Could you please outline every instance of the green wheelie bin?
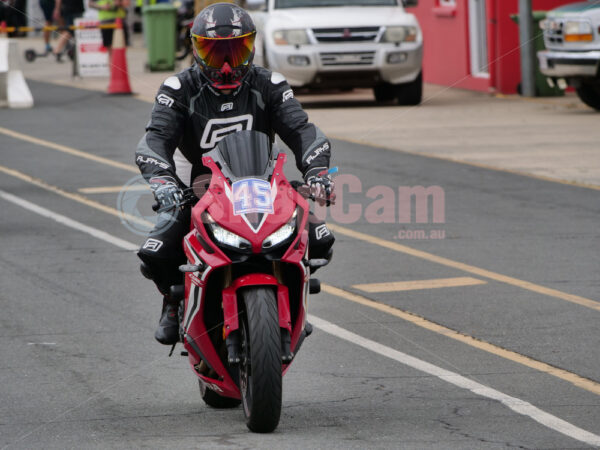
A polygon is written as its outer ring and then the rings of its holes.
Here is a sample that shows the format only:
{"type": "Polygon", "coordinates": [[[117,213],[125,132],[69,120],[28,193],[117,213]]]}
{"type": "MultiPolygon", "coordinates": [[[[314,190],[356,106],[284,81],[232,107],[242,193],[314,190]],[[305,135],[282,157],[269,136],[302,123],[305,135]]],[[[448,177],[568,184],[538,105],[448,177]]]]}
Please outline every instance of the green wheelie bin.
{"type": "Polygon", "coordinates": [[[143,7],[143,13],[145,40],[148,51],[148,59],[147,66],[150,71],[172,71],[175,67],[176,39],[176,17],[177,11],[176,7],[168,3],[159,3],[154,5],[150,5],[143,7]]]}
{"type": "MultiPolygon", "coordinates": [[[[542,74],[540,70],[536,55],[535,66],[535,86],[536,96],[540,97],[559,96],[564,95],[564,91],[557,86],[549,86],[547,77],[542,74]]],[[[545,46],[543,36],[543,32],[540,27],[540,22],[546,18],[546,11],[532,11],[533,23],[533,33],[534,37],[533,41],[534,45],[534,52],[537,56],[537,52],[545,49],[545,46]]],[[[516,14],[511,14],[511,18],[515,23],[519,24],[519,16],[516,14]]]]}

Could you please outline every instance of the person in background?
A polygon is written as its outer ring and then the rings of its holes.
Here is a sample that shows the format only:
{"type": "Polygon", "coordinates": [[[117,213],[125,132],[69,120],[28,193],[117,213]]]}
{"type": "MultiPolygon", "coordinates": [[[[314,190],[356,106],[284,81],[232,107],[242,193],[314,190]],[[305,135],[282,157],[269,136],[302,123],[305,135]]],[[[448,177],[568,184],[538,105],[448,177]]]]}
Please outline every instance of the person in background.
{"type": "MultiPolygon", "coordinates": [[[[55,7],[55,0],[39,0],[39,5],[43,12],[45,20],[45,27],[51,26],[53,22],[53,14],[55,7]]],[[[48,54],[52,52],[52,48],[50,42],[51,33],[48,29],[43,31],[43,36],[45,44],[45,53],[48,54]]]]}
{"type": "MultiPolygon", "coordinates": [[[[129,45],[128,27],[125,20],[130,3],[130,0],[90,0],[89,7],[99,11],[98,16],[101,24],[114,24],[117,18],[121,18],[123,22],[123,28],[125,35],[126,45],[129,45]]],[[[112,58],[112,42],[114,31],[113,29],[101,29],[103,43],[104,47],[108,49],[109,57],[109,64],[111,64],[112,58]]]]}
{"type": "Polygon", "coordinates": [[[61,31],[59,41],[54,52],[58,62],[61,62],[61,58],[63,54],[68,47],[67,45],[74,35],[71,28],[74,24],[75,19],[80,18],[83,14],[85,10],[83,0],[56,0],[53,15],[55,21],[60,24],[61,31]]]}
{"type": "MultiPolygon", "coordinates": [[[[26,0],[0,0],[0,23],[5,22],[7,27],[19,27],[27,25],[26,6],[26,0]]],[[[22,37],[26,36],[26,32],[18,31],[17,30],[8,33],[8,37],[22,37]]]]}

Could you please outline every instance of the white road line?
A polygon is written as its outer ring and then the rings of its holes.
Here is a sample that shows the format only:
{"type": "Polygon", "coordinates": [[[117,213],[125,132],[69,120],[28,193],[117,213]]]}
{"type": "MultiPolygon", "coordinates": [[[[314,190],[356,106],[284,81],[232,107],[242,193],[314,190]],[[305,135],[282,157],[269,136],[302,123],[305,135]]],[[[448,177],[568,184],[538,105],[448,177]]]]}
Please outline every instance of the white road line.
{"type": "Polygon", "coordinates": [[[308,318],[313,325],[332,335],[421,371],[474,393],[500,402],[517,413],[528,416],[543,425],[567,436],[593,446],[600,446],[600,436],[591,433],[546,412],[521,399],[509,396],[501,392],[467,378],[457,373],[452,372],[358,335],[327,321],[309,314],[308,318]]]}
{"type": "Polygon", "coordinates": [[[91,227],[62,215],[51,211],[43,207],[37,205],[19,197],[13,195],[0,189],[0,197],[14,204],[43,216],[54,220],[59,223],[88,234],[96,238],[112,244],[123,249],[133,251],[139,249],[139,245],[134,244],[119,238],[113,236],[96,228],[91,227]]]}
{"type": "MultiPolygon", "coordinates": [[[[478,395],[498,401],[518,413],[529,417],[543,425],[567,436],[592,446],[600,446],[600,436],[591,433],[544,411],[521,399],[507,395],[501,392],[460,375],[411,356],[351,332],[332,323],[309,314],[309,319],[315,326],[332,335],[423,372],[427,373],[456,386],[470,391],[478,395]]],[[[0,197],[14,204],[87,234],[126,250],[135,250],[139,247],[133,243],[114,237],[96,228],[88,226],[1,190],[0,197]]]]}

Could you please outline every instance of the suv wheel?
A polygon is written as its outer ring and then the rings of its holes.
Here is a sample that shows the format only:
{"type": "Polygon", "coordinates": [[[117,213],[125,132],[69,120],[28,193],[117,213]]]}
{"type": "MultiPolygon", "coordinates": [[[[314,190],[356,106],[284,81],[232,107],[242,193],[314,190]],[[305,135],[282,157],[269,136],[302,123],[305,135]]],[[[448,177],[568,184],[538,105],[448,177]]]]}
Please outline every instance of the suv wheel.
{"type": "Polygon", "coordinates": [[[576,90],[578,96],[581,100],[584,103],[588,106],[597,110],[600,111],[600,82],[595,80],[593,81],[582,81],[580,85],[576,90]]]}
{"type": "Polygon", "coordinates": [[[387,84],[382,84],[378,85],[373,88],[374,95],[377,102],[383,102],[392,101],[396,97],[395,93],[394,86],[386,83],[387,84]]]}
{"type": "Polygon", "coordinates": [[[423,87],[422,72],[420,72],[416,79],[412,82],[400,84],[395,86],[396,90],[396,97],[399,105],[419,105],[422,100],[422,93],[423,87]]]}

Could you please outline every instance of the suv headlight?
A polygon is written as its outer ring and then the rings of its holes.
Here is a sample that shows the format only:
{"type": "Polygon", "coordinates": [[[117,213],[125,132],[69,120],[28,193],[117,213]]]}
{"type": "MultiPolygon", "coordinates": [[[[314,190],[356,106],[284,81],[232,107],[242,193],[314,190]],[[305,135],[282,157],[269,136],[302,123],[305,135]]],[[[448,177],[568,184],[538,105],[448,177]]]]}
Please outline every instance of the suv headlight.
{"type": "Polygon", "coordinates": [[[274,247],[288,239],[294,232],[296,228],[297,209],[292,215],[290,220],[288,222],[266,238],[263,242],[262,247],[264,249],[268,249],[274,247]]]}
{"type": "Polygon", "coordinates": [[[563,28],[564,41],[569,42],[593,41],[593,30],[591,24],[587,22],[577,21],[565,21],[563,28]]]}
{"type": "Polygon", "coordinates": [[[401,42],[415,42],[417,38],[417,28],[413,26],[396,26],[392,27],[387,27],[382,38],[382,42],[400,43],[401,42]]]}
{"type": "Polygon", "coordinates": [[[276,45],[305,45],[309,43],[308,35],[305,30],[301,29],[295,30],[279,30],[273,32],[273,38],[276,45]]]}
{"type": "Polygon", "coordinates": [[[242,249],[246,249],[251,248],[251,243],[247,240],[236,234],[226,229],[221,226],[212,218],[208,212],[205,212],[204,215],[205,222],[208,226],[214,237],[219,243],[232,247],[242,249]]]}

